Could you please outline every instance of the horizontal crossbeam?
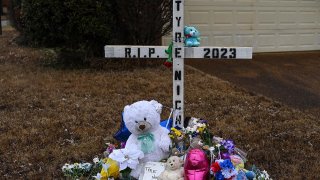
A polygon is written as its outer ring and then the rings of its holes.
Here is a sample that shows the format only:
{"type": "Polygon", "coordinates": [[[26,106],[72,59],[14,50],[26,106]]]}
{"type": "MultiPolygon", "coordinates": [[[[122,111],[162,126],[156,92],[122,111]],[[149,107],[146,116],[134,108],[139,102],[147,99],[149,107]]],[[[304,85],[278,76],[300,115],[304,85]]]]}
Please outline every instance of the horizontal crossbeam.
{"type": "MultiPolygon", "coordinates": [[[[252,59],[252,47],[184,47],[185,54],[184,58],[219,59],[252,59]]],[[[122,45],[116,46],[111,46],[107,45],[105,48],[105,57],[108,58],[168,58],[168,54],[164,51],[169,47],[165,46],[120,46],[122,45]]],[[[176,48],[173,48],[173,55],[174,57],[176,48]]]]}

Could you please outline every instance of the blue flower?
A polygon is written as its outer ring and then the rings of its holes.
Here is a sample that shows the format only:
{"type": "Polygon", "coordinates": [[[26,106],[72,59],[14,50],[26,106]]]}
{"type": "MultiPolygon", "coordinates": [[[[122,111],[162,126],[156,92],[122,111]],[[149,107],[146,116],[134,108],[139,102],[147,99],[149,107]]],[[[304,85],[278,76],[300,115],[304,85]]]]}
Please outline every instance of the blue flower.
{"type": "Polygon", "coordinates": [[[220,171],[216,173],[215,176],[215,180],[224,180],[224,176],[223,176],[221,171],[220,171]]]}
{"type": "Polygon", "coordinates": [[[223,169],[234,169],[234,167],[230,159],[227,159],[219,163],[220,167],[223,169]]]}

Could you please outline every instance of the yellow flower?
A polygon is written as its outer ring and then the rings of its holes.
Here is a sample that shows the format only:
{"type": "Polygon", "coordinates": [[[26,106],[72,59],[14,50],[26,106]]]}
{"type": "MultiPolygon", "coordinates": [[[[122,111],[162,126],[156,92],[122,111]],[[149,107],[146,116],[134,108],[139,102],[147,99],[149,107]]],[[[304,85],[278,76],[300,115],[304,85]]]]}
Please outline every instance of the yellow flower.
{"type": "Polygon", "coordinates": [[[174,134],[178,136],[182,136],[182,133],[178,130],[175,128],[171,128],[171,130],[174,134]]]}
{"type": "Polygon", "coordinates": [[[198,130],[201,134],[205,129],[205,127],[198,127],[197,131],[198,130]]]}
{"type": "Polygon", "coordinates": [[[103,159],[104,166],[103,167],[100,174],[101,174],[101,180],[108,180],[109,177],[113,177],[115,179],[119,177],[119,167],[117,162],[109,158],[104,158],[106,159],[103,159]]]}

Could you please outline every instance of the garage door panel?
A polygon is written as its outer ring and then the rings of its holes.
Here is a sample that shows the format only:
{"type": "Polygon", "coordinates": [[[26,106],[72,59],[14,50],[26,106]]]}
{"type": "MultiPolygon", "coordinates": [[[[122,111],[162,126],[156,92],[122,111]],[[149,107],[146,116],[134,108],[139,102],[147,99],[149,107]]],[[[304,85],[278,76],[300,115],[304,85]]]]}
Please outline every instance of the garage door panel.
{"type": "Polygon", "coordinates": [[[193,11],[189,12],[189,14],[190,18],[189,21],[191,24],[208,25],[210,14],[210,12],[208,11],[193,11]]]}
{"type": "Polygon", "coordinates": [[[253,34],[236,34],[235,37],[235,46],[245,47],[249,47],[253,45],[254,43],[255,35],[253,34]]]}
{"type": "Polygon", "coordinates": [[[277,40],[276,42],[274,37],[276,36],[272,33],[267,33],[269,34],[258,34],[257,41],[257,45],[260,47],[273,47],[277,45],[277,40]]]}
{"type": "Polygon", "coordinates": [[[298,36],[294,33],[280,33],[278,37],[279,41],[278,42],[279,48],[295,48],[297,43],[296,37],[298,36]]]}
{"type": "Polygon", "coordinates": [[[277,11],[273,10],[274,11],[266,10],[262,10],[257,12],[257,22],[256,22],[258,30],[259,29],[276,29],[277,27],[277,20],[278,20],[277,16],[277,11]]]}
{"type": "Polygon", "coordinates": [[[233,39],[233,35],[231,34],[225,35],[227,34],[214,34],[213,37],[213,41],[212,43],[211,41],[212,45],[217,46],[222,46],[221,44],[225,44],[223,46],[232,46],[234,43],[233,39]]]}
{"type": "Polygon", "coordinates": [[[317,26],[318,24],[318,16],[319,12],[314,10],[301,10],[299,13],[299,25],[302,26],[309,26],[307,27],[313,26],[317,26]]]}
{"type": "Polygon", "coordinates": [[[249,10],[240,10],[235,12],[235,22],[237,22],[238,23],[234,23],[236,27],[236,28],[245,29],[252,29],[254,24],[255,24],[255,11],[249,10]]]}
{"type": "Polygon", "coordinates": [[[316,5],[320,2],[317,0],[300,0],[301,4],[304,5],[316,5]]]}
{"type": "Polygon", "coordinates": [[[194,8],[186,7],[185,10],[186,11],[185,16],[185,25],[188,26],[194,26],[198,28],[199,30],[204,31],[209,31],[211,27],[210,26],[210,17],[212,16],[211,13],[211,9],[209,8],[194,8]]]}
{"type": "Polygon", "coordinates": [[[299,42],[298,42],[301,47],[311,47],[315,45],[316,45],[316,34],[312,33],[303,33],[299,34],[299,42]]]}
{"type": "Polygon", "coordinates": [[[280,11],[279,14],[279,25],[285,24],[284,25],[288,24],[292,24],[294,25],[298,24],[296,22],[296,17],[297,11],[294,10],[290,11],[282,10],[284,11],[280,11]]]}
{"type": "Polygon", "coordinates": [[[213,24],[232,24],[233,22],[233,12],[231,11],[217,11],[213,12],[213,14],[214,18],[212,18],[213,22],[213,24]]]}

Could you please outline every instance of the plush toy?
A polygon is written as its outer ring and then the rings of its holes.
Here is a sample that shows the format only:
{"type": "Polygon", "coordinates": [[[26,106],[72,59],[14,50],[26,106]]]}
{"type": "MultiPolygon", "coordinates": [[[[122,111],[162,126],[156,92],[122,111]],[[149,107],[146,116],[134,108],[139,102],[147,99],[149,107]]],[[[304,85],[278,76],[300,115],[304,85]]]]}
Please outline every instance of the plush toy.
{"type": "Polygon", "coordinates": [[[190,26],[185,26],[184,30],[185,42],[185,46],[188,47],[198,47],[200,44],[200,37],[199,39],[200,34],[198,30],[194,27],[190,26]]]}
{"type": "Polygon", "coordinates": [[[158,180],[184,180],[184,170],[182,166],[184,161],[177,156],[172,156],[167,160],[166,164],[165,171],[162,172],[158,178],[158,180]]]}
{"type": "Polygon", "coordinates": [[[204,144],[201,138],[197,137],[193,137],[195,138],[192,138],[189,148],[188,147],[188,152],[192,149],[203,149],[204,144]]]}
{"type": "Polygon", "coordinates": [[[165,128],[160,125],[160,116],[162,109],[162,105],[153,99],[152,101],[139,101],[125,107],[123,113],[123,118],[128,130],[132,133],[127,140],[125,148],[130,149],[138,149],[144,152],[144,158],[141,159],[138,166],[132,170],[130,175],[135,178],[138,178],[142,170],[145,163],[151,161],[159,161],[168,157],[169,153],[169,146],[171,145],[171,141],[168,135],[169,131],[165,128]]]}

